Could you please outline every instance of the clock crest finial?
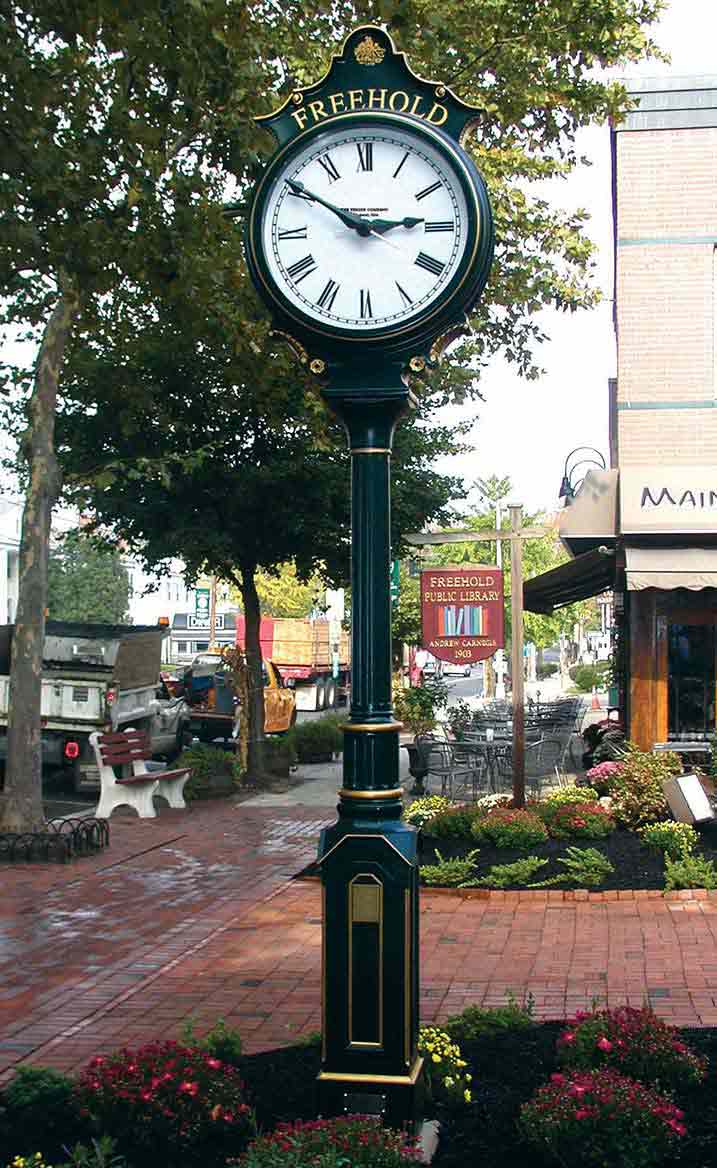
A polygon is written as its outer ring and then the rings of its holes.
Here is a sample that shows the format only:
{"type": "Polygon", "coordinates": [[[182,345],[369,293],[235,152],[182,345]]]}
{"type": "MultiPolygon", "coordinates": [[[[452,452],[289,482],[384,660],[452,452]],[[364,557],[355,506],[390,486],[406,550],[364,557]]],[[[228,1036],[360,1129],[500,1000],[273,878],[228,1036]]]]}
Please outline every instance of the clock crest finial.
{"type": "Polygon", "coordinates": [[[367,66],[374,66],[381,63],[385,57],[386,49],[380,45],[368,34],[359,43],[356,47],[354,53],[355,57],[359,64],[367,66]]]}

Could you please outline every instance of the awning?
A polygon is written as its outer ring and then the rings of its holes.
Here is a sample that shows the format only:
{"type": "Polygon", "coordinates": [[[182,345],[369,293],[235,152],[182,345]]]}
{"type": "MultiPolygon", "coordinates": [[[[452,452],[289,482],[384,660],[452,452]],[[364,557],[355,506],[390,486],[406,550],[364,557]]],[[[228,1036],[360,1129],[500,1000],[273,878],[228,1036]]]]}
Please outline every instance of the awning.
{"type": "Polygon", "coordinates": [[[589,469],[586,474],[579,491],[573,500],[558,514],[558,527],[560,538],[573,555],[594,550],[600,545],[613,545],[617,532],[618,469],[589,469]]]}
{"type": "Polygon", "coordinates": [[[717,588],[717,548],[681,547],[651,547],[647,548],[625,547],[627,588],[632,591],[654,588],[666,590],[679,589],[699,590],[705,588],[717,588]]]}
{"type": "Polygon", "coordinates": [[[560,566],[525,582],[523,590],[524,609],[531,612],[549,614],[556,608],[597,595],[614,587],[615,559],[613,554],[604,549],[587,552],[560,566]]]}

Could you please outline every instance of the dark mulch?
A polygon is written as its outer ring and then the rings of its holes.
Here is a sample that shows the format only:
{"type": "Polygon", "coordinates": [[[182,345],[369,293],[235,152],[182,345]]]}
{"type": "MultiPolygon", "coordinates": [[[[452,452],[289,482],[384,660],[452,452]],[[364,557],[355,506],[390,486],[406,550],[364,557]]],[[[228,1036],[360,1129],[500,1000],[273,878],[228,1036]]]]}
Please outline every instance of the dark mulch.
{"type": "MultiPolygon", "coordinates": [[[[562,1025],[558,1023],[541,1023],[525,1029],[501,1030],[461,1046],[473,1076],[473,1103],[450,1114],[441,1114],[441,1139],[434,1166],[440,1168],[545,1168],[541,1158],[517,1139],[516,1120],[520,1106],[556,1071],[555,1044],[562,1025]]],[[[265,1130],[282,1121],[315,1115],[315,1079],[321,1062],[318,1047],[292,1047],[245,1058],[242,1069],[258,1113],[260,1124],[265,1130]]],[[[682,1038],[711,1061],[706,1083],[676,1098],[684,1111],[688,1135],[681,1144],[679,1158],[664,1163],[666,1168],[713,1168],[717,1160],[717,1030],[711,1029],[681,1030],[682,1038]]]]}
{"type": "MultiPolygon", "coordinates": [[[[533,880],[540,881],[564,873],[564,868],[557,862],[557,858],[564,855],[568,846],[595,848],[607,856],[615,870],[596,890],[629,889],[662,889],[664,885],[664,863],[662,853],[643,844],[635,833],[622,829],[618,829],[602,840],[552,840],[521,850],[496,847],[486,841],[478,842],[472,840],[440,839],[422,834],[419,840],[419,863],[423,865],[437,863],[436,848],[445,859],[466,855],[472,849],[479,848],[475,876],[486,876],[491,866],[510,863],[529,855],[548,860],[548,864],[539,870],[533,880]]],[[[708,859],[717,861],[717,828],[702,829],[700,851],[708,859]]],[[[579,887],[578,884],[562,883],[554,887],[567,889],[579,887]]],[[[508,888],[519,889],[526,885],[508,885],[508,888]]]]}

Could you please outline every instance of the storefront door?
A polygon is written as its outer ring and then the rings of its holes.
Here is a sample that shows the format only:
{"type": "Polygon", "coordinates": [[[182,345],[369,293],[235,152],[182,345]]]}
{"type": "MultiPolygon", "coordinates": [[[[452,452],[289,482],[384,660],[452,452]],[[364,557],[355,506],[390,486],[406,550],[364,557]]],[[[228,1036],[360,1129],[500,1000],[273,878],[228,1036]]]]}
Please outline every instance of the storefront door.
{"type": "Polygon", "coordinates": [[[706,738],[715,731],[715,696],[717,681],[716,656],[716,634],[714,616],[698,618],[695,614],[672,613],[667,628],[668,680],[668,736],[669,740],[706,738]],[[674,620],[677,615],[689,618],[683,622],[674,620]]]}

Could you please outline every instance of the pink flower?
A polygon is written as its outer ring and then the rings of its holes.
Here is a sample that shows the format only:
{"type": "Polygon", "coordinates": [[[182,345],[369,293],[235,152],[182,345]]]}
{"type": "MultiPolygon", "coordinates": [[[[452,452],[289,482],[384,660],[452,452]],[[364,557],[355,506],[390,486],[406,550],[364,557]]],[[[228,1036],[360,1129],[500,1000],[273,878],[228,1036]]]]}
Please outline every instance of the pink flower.
{"type": "Polygon", "coordinates": [[[212,1057],[206,1059],[206,1065],[214,1070],[220,1069],[222,1065],[220,1060],[212,1057]]]}
{"type": "Polygon", "coordinates": [[[560,1037],[559,1042],[562,1044],[570,1044],[574,1042],[576,1036],[574,1032],[570,1031],[565,1031],[560,1037]]]}
{"type": "Polygon", "coordinates": [[[198,1093],[199,1088],[198,1083],[185,1080],[179,1084],[178,1091],[181,1093],[185,1093],[194,1098],[198,1093]]]}
{"type": "Polygon", "coordinates": [[[608,1053],[612,1050],[613,1046],[612,1042],[603,1035],[597,1042],[597,1047],[604,1052],[608,1053]]]}
{"type": "Polygon", "coordinates": [[[550,1077],[550,1081],[555,1084],[559,1085],[563,1085],[565,1082],[565,1075],[558,1073],[553,1073],[550,1077]]]}
{"type": "Polygon", "coordinates": [[[575,1120],[581,1120],[590,1117],[591,1113],[589,1109],[585,1108],[581,1108],[575,1111],[575,1120]]]}

